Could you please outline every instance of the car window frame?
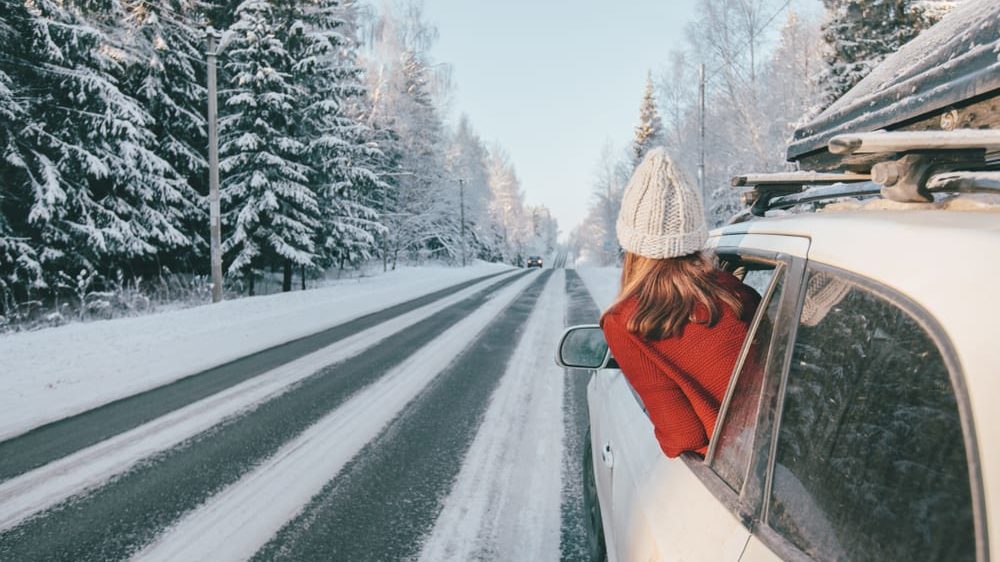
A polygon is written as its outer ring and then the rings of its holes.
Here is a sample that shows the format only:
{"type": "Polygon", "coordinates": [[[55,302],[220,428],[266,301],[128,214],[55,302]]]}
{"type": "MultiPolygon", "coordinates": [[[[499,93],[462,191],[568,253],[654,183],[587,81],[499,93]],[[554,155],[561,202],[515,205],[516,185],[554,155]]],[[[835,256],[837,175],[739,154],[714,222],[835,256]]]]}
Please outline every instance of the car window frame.
{"type": "Polygon", "coordinates": [[[800,322],[800,317],[805,298],[805,281],[812,273],[825,273],[836,276],[888,302],[908,315],[921,327],[938,349],[948,373],[959,414],[966,454],[972,507],[976,557],[977,562],[990,561],[985,497],[977,435],[963,370],[954,347],[940,323],[922,306],[902,293],[885,284],[850,271],[812,260],[807,260],[798,285],[794,319],[788,327],[791,331],[785,360],[779,383],[766,458],[766,476],[760,500],[760,508],[753,535],[783,560],[804,561],[814,560],[768,524],[769,498],[771,493],[777,445],[791,360],[800,322]]]}
{"type": "MultiPolygon", "coordinates": [[[[787,264],[783,261],[755,256],[739,255],[740,262],[754,262],[773,266],[773,275],[764,293],[761,297],[760,304],[754,315],[746,339],[734,366],[733,373],[719,409],[719,415],[705,456],[704,463],[715,472],[712,466],[717,452],[718,440],[729,414],[729,410],[735,390],[750,351],[751,344],[762,324],[768,307],[774,294],[779,276],[787,275],[787,264]]],[[[771,357],[770,353],[772,341],[767,341],[767,357],[764,367],[765,373],[767,369],[767,363],[771,357]]],[[[750,466],[748,457],[744,477],[744,483],[747,478],[750,466]]],[[[760,401],[763,391],[758,399],[757,413],[760,413],[760,401]]],[[[754,431],[756,427],[758,415],[754,421],[754,431]]],[[[772,327],[771,340],[774,338],[774,331],[772,327]]],[[[764,373],[760,375],[763,383],[764,373]]],[[[778,298],[784,298],[783,292],[778,298]]],[[[731,487],[727,481],[726,485],[731,487]]]]}
{"type": "MultiPolygon", "coordinates": [[[[777,387],[790,359],[790,341],[792,325],[799,319],[796,313],[800,305],[797,301],[801,291],[806,259],[781,252],[739,246],[720,246],[713,250],[718,255],[774,263],[784,270],[784,286],[768,349],[768,358],[765,364],[756,423],[746,477],[740,491],[736,492],[710,467],[708,454],[704,459],[693,453],[682,454],[680,458],[718,500],[735,516],[748,531],[753,532],[762,514],[763,493],[767,453],[770,448],[773,403],[777,397],[777,387]]],[[[734,370],[740,368],[751,341],[751,335],[744,344],[734,370]]],[[[713,449],[717,432],[724,420],[725,410],[720,406],[719,420],[709,446],[713,449]]],[[[763,307],[755,316],[749,334],[755,333],[763,317],[763,307]]],[[[730,382],[730,388],[736,383],[735,375],[730,382]]],[[[773,292],[773,278],[768,291],[773,292]]],[[[727,387],[727,396],[732,390],[727,387]]]]}

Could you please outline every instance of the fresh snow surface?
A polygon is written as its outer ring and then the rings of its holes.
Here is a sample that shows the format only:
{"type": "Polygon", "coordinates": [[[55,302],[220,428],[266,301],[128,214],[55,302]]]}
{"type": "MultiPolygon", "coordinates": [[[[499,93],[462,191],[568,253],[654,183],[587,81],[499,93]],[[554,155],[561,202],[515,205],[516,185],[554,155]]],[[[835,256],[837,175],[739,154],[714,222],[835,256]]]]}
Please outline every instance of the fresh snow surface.
{"type": "Polygon", "coordinates": [[[479,276],[509,269],[506,265],[478,263],[467,268],[439,267],[405,268],[375,277],[347,280],[319,289],[228,301],[222,303],[140,317],[79,324],[0,337],[0,440],[8,439],[33,428],[156,387],[261,350],[314,333],[358,317],[479,276]]]}
{"type": "Polygon", "coordinates": [[[377,381],[356,394],[341,406],[281,448],[273,457],[218,494],[170,528],[134,558],[146,562],[161,560],[210,561],[247,560],[304,507],[343,466],[383,429],[415,397],[508,305],[535,279],[535,275],[527,275],[492,296],[486,304],[444,332],[377,381]]]}
{"type": "Polygon", "coordinates": [[[167,449],[219,423],[225,419],[274,398],[324,367],[353,357],[381,341],[503,279],[506,274],[476,284],[468,288],[363,331],[345,339],[138,427],[0,484],[0,529],[10,528],[27,518],[70,497],[100,485],[116,475],[126,471],[140,460],[167,449]]]}
{"type": "Polygon", "coordinates": [[[618,293],[621,273],[621,269],[617,267],[582,267],[575,270],[577,274],[581,277],[584,283],[598,307],[603,311],[613,302],[618,293]]]}
{"type": "Polygon", "coordinates": [[[563,370],[555,365],[553,355],[562,331],[566,303],[564,270],[557,270],[549,280],[529,320],[503,378],[493,396],[482,423],[432,532],[424,545],[420,560],[430,562],[481,560],[558,560],[560,552],[561,471],[563,450],[563,370]]]}

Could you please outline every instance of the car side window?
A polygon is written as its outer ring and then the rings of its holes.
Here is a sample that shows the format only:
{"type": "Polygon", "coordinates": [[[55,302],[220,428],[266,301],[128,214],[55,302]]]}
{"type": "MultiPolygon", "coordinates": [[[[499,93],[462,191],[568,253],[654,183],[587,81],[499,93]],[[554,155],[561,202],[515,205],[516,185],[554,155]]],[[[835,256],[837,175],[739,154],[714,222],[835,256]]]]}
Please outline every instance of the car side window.
{"type": "Polygon", "coordinates": [[[786,383],[767,511],[767,524],[806,554],[818,560],[975,560],[975,536],[969,475],[959,411],[946,364],[935,342],[913,316],[889,300],[838,275],[821,271],[810,274],[786,383]]]}
{"type": "Polygon", "coordinates": [[[784,284],[783,268],[750,270],[743,282],[754,288],[762,297],[757,320],[730,390],[728,405],[722,415],[710,466],[733,490],[739,492],[745,478],[753,443],[765,365],[784,284]]]}

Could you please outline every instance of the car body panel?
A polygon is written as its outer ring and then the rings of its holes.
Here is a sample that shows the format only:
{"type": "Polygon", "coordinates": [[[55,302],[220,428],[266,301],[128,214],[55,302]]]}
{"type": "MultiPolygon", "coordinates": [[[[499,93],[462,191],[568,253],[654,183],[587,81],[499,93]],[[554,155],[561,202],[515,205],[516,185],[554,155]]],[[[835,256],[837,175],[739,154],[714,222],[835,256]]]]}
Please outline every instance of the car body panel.
{"type": "Polygon", "coordinates": [[[602,428],[592,429],[593,447],[597,449],[610,445],[614,465],[608,467],[599,451],[594,454],[595,470],[602,506],[609,515],[605,519],[605,535],[611,561],[654,560],[737,560],[750,533],[704,486],[699,479],[682,460],[665,458],[653,435],[652,425],[621,371],[609,369],[595,374],[602,402],[598,419],[605,422],[602,428]]]}

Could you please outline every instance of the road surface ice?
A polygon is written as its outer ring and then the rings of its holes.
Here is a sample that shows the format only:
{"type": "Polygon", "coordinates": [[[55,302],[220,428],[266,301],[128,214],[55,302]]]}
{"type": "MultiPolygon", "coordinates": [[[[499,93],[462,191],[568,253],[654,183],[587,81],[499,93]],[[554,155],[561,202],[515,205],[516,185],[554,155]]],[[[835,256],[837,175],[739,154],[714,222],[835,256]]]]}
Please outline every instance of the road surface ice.
{"type": "Polygon", "coordinates": [[[265,401],[273,399],[296,383],[312,375],[323,367],[349,359],[404,329],[506,277],[502,275],[479,283],[425,306],[363,331],[318,351],[305,356],[124,433],[22,475],[0,483],[0,528],[6,528],[73,495],[94,487],[127,470],[138,461],[171,447],[265,401]]]}
{"type": "Polygon", "coordinates": [[[424,545],[420,560],[425,562],[481,560],[555,560],[559,558],[560,497],[560,470],[563,452],[562,401],[563,371],[554,364],[553,355],[563,328],[563,314],[566,307],[564,270],[558,270],[547,283],[499,386],[494,394],[478,432],[432,532],[424,545]]]}
{"type": "Polygon", "coordinates": [[[367,387],[283,448],[264,464],[210,500],[201,508],[183,519],[136,556],[136,560],[204,560],[219,561],[248,559],[288,521],[355,455],[397,415],[399,411],[457,356],[464,347],[480,331],[536,277],[529,275],[504,289],[477,311],[446,331],[371,386],[367,387]]]}

